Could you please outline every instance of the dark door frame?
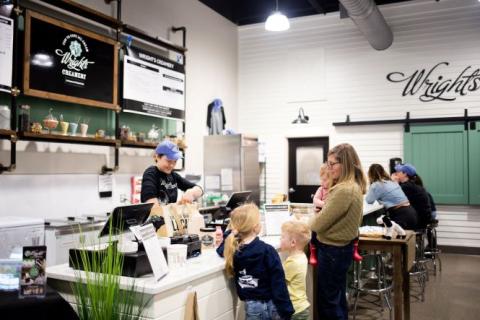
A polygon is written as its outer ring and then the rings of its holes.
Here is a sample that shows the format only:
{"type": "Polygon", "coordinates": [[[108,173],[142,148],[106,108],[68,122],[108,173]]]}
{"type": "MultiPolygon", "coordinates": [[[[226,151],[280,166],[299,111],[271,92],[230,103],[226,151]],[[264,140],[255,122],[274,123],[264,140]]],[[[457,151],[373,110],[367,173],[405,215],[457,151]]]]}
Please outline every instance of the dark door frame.
{"type": "Polygon", "coordinates": [[[296,183],[297,179],[296,174],[296,148],[300,146],[304,147],[313,146],[317,147],[323,144],[323,157],[326,162],[329,148],[329,136],[320,136],[318,137],[287,137],[288,143],[288,188],[289,200],[291,194],[290,189],[293,188],[296,190],[293,192],[308,192],[308,189],[311,189],[311,186],[297,186],[296,183]]]}

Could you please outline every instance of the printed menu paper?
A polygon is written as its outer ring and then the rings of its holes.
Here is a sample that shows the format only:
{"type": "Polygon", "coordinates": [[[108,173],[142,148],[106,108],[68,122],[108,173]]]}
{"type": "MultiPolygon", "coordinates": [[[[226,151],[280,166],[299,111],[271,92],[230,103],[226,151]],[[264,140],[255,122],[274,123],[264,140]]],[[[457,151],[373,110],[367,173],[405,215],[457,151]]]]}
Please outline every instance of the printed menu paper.
{"type": "Polygon", "coordinates": [[[2,91],[10,93],[12,84],[12,68],[13,60],[12,62],[13,50],[13,20],[2,16],[0,16],[0,77],[0,91],[2,91]]]}
{"type": "Polygon", "coordinates": [[[159,242],[154,228],[151,223],[144,226],[133,226],[129,228],[134,234],[138,240],[142,241],[155,278],[157,282],[161,280],[169,271],[167,263],[161,247],[159,242]]]}
{"type": "Polygon", "coordinates": [[[289,204],[273,204],[267,205],[266,203],[265,208],[265,227],[266,235],[281,235],[281,227],[284,222],[291,220],[291,216],[289,210],[289,204]]]}

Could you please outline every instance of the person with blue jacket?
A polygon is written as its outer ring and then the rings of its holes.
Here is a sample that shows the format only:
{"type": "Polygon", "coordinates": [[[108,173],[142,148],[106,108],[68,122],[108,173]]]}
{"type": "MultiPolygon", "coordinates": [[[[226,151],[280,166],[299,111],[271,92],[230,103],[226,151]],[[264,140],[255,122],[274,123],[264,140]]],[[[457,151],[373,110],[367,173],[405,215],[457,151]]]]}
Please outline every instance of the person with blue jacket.
{"type": "Polygon", "coordinates": [[[224,233],[224,240],[217,250],[218,254],[225,258],[225,266],[227,275],[234,278],[237,293],[240,299],[245,302],[246,320],[261,319],[270,320],[289,320],[294,313],[294,309],[290,299],[280,258],[275,248],[259,239],[258,235],[261,229],[259,208],[254,204],[247,204],[236,208],[231,214],[230,229],[224,233]]]}
{"type": "Polygon", "coordinates": [[[394,221],[404,229],[416,230],[417,226],[417,214],[415,210],[411,205],[407,197],[398,183],[391,180],[391,179],[380,164],[372,164],[369,169],[368,174],[370,186],[366,196],[366,202],[370,204],[376,201],[384,205],[385,208],[389,214],[390,219],[394,221]]]}

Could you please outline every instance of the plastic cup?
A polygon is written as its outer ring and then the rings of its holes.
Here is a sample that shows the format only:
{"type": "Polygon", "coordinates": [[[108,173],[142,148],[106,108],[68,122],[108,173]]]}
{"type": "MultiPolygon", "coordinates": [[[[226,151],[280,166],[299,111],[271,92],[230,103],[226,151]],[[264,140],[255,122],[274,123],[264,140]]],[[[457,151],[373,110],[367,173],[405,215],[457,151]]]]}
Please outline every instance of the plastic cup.
{"type": "Polygon", "coordinates": [[[70,134],[73,136],[75,136],[77,131],[78,125],[78,123],[73,122],[69,124],[70,130],[70,134]]]}
{"type": "Polygon", "coordinates": [[[87,135],[88,128],[88,124],[82,123],[80,125],[80,133],[82,137],[86,137],[87,135]]]}

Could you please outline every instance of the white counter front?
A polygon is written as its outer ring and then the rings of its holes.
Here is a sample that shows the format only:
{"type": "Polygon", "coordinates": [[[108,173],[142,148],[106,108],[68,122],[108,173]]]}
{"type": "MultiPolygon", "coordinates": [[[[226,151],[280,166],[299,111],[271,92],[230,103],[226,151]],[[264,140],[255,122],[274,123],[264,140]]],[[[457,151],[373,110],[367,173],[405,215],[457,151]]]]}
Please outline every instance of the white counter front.
{"type": "MultiPolygon", "coordinates": [[[[199,257],[188,259],[186,267],[172,270],[162,279],[156,283],[152,275],[138,278],[121,277],[121,289],[129,289],[134,281],[138,295],[143,294],[148,303],[144,315],[144,319],[183,320],[187,295],[191,291],[197,291],[199,316],[203,320],[221,320],[234,319],[234,311],[237,305],[237,300],[233,283],[224,275],[224,259],[219,257],[214,250],[204,250],[199,257]]],[[[77,281],[79,275],[84,275],[84,271],[78,271],[71,268],[66,264],[47,267],[48,284],[57,291],[71,304],[75,307],[75,301],[70,284],[77,281]]],[[[262,240],[278,248],[279,242],[279,236],[262,237],[262,240]]]]}

